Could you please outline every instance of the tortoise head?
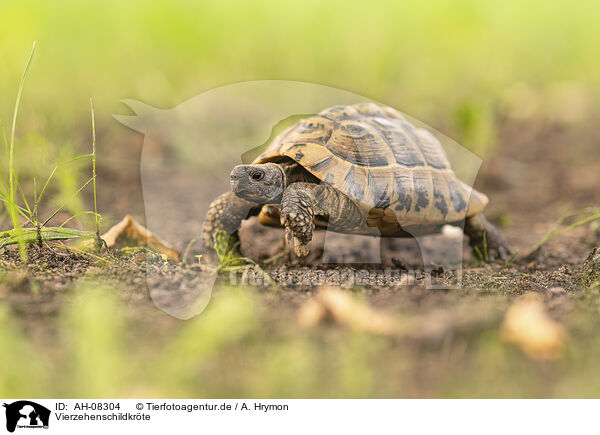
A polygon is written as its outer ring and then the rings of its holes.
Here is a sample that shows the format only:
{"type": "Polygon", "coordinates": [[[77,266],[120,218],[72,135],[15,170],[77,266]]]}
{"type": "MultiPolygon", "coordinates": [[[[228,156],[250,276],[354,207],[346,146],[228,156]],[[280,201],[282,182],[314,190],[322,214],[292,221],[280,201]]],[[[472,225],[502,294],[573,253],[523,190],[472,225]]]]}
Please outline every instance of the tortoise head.
{"type": "Polygon", "coordinates": [[[230,177],[231,188],[233,193],[238,197],[260,204],[276,204],[281,202],[283,192],[285,185],[285,180],[284,173],[279,165],[271,163],[265,164],[239,165],[232,170],[230,177]]]}

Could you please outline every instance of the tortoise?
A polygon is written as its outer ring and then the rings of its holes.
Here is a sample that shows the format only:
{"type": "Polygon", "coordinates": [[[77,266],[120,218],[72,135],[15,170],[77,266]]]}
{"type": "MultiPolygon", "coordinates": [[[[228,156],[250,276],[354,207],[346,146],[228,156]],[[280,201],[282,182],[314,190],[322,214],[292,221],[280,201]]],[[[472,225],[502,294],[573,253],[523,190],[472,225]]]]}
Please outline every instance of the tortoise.
{"type": "Polygon", "coordinates": [[[231,191],[220,196],[209,207],[203,231],[206,248],[210,250],[214,235],[223,229],[237,238],[237,231],[244,219],[257,213],[262,224],[284,226],[288,245],[293,242],[296,256],[306,256],[315,225],[339,232],[390,237],[405,237],[439,232],[445,224],[462,225],[472,247],[481,250],[487,249],[490,258],[506,259],[513,252],[498,230],[486,220],[482,213],[488,202],[487,196],[471,188],[456,177],[438,140],[427,130],[413,126],[395,109],[371,103],[329,107],[316,115],[300,120],[283,131],[272,140],[264,152],[250,164],[235,166],[230,175],[231,191]]]}

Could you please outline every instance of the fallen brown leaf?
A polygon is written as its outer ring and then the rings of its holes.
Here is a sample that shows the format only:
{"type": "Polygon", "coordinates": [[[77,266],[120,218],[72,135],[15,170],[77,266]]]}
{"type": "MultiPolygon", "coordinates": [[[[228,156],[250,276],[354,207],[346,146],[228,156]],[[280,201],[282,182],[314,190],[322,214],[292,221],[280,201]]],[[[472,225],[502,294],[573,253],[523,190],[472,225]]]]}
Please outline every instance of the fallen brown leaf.
{"type": "Polygon", "coordinates": [[[523,352],[531,358],[539,360],[550,360],[558,358],[563,350],[567,336],[567,332],[563,326],[550,318],[540,297],[536,294],[530,293],[517,300],[507,311],[501,329],[501,335],[503,339],[518,346],[523,352]]]}
{"type": "Polygon", "coordinates": [[[311,327],[326,321],[332,321],[356,330],[382,335],[394,335],[400,331],[400,326],[397,320],[383,311],[375,309],[358,300],[346,291],[333,287],[325,287],[320,289],[315,298],[308,300],[300,309],[298,313],[298,321],[302,326],[311,327]]]}
{"type": "Polygon", "coordinates": [[[130,215],[126,215],[121,221],[109,229],[106,233],[101,236],[106,243],[108,247],[115,248],[146,246],[153,250],[166,255],[170,260],[179,261],[180,257],[179,251],[169,244],[156,236],[143,226],[133,219],[130,215]]]}

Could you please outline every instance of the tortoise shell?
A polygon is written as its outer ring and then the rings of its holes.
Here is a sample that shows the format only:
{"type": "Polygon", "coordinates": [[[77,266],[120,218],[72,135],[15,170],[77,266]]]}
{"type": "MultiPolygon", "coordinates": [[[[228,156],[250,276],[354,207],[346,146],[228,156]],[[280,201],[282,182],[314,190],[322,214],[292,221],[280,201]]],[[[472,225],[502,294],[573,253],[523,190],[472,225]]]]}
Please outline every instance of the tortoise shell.
{"type": "Polygon", "coordinates": [[[369,102],[346,106],[336,106],[326,109],[314,116],[298,121],[275,137],[264,152],[253,163],[279,162],[283,156],[291,158],[323,182],[332,186],[354,200],[366,214],[368,227],[390,227],[388,232],[394,232],[398,226],[431,225],[458,222],[483,210],[489,199],[457,178],[439,141],[427,130],[413,126],[397,110],[369,102]]]}

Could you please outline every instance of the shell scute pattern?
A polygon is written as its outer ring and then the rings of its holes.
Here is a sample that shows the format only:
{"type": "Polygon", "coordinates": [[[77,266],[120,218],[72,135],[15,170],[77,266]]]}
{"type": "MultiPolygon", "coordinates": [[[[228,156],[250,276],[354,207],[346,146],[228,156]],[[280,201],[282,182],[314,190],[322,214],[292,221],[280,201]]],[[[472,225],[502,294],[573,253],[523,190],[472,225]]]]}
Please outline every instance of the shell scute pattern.
{"type": "Polygon", "coordinates": [[[403,130],[398,128],[397,123],[384,119],[375,119],[370,121],[371,125],[377,128],[393,155],[394,161],[400,165],[409,168],[426,165],[422,153],[417,149],[413,141],[409,140],[409,135],[403,130]]]}
{"type": "Polygon", "coordinates": [[[359,202],[362,201],[365,196],[365,180],[367,177],[364,171],[361,167],[354,166],[350,166],[344,178],[344,182],[342,186],[342,191],[347,192],[348,196],[359,202]]]}
{"type": "Polygon", "coordinates": [[[325,110],[316,115],[298,122],[279,134],[267,149],[254,163],[264,163],[282,156],[290,157],[299,163],[315,176],[355,200],[369,217],[368,221],[372,223],[385,216],[386,228],[391,228],[393,219],[396,225],[433,224],[459,221],[483,210],[488,201],[486,196],[467,186],[454,175],[442,146],[433,134],[424,129],[413,126],[397,110],[371,103],[362,103],[349,106],[335,106],[325,110]],[[385,210],[382,215],[375,210],[385,210]]]}
{"type": "Polygon", "coordinates": [[[385,170],[380,170],[374,169],[372,170],[367,170],[367,191],[370,197],[368,199],[368,204],[371,205],[375,208],[385,209],[389,207],[393,200],[395,200],[394,189],[391,182],[390,174],[385,170]]]}
{"type": "Polygon", "coordinates": [[[361,115],[357,106],[349,105],[347,106],[341,105],[337,106],[334,106],[321,112],[320,115],[334,121],[351,120],[360,119],[361,115]]]}
{"type": "Polygon", "coordinates": [[[414,211],[418,213],[425,209],[429,206],[431,197],[430,193],[433,188],[431,178],[428,173],[420,171],[416,171],[412,173],[413,178],[414,194],[415,203],[414,206],[414,211]]]}
{"type": "MultiPolygon", "coordinates": [[[[450,164],[442,147],[438,140],[427,130],[420,128],[415,130],[415,134],[417,139],[417,143],[419,148],[423,154],[425,160],[430,167],[437,169],[450,169],[450,164]]],[[[405,125],[409,125],[406,122],[405,125]]]]}
{"type": "Polygon", "coordinates": [[[462,183],[459,184],[456,180],[448,180],[447,186],[449,191],[449,198],[454,212],[459,212],[465,209],[467,205],[467,198],[465,198],[465,186],[461,186],[462,183]]]}
{"type": "Polygon", "coordinates": [[[414,186],[412,176],[412,174],[405,172],[399,172],[394,174],[394,182],[395,190],[398,200],[394,208],[399,216],[402,212],[405,216],[412,208],[414,186]]]}
{"type": "Polygon", "coordinates": [[[448,214],[449,210],[448,200],[447,200],[449,191],[446,178],[443,174],[437,173],[432,173],[433,196],[433,200],[434,206],[445,219],[448,214]]]}

